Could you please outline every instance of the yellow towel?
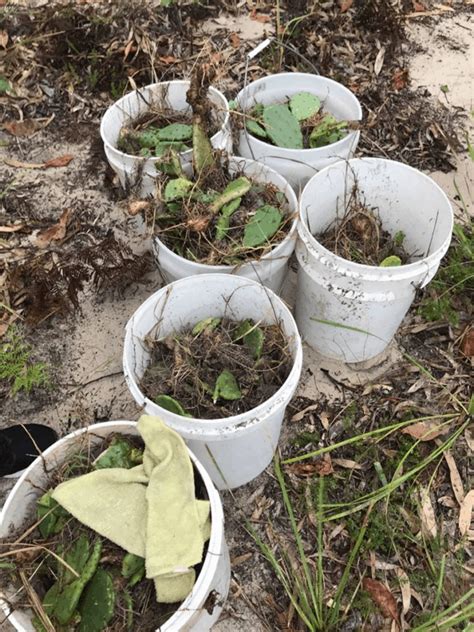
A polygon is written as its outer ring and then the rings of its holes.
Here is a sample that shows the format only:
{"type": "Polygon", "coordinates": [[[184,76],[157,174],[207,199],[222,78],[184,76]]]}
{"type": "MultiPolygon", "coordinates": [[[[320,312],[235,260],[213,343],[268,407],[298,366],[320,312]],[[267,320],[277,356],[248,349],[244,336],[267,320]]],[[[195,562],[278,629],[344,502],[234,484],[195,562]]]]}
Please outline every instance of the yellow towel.
{"type": "Polygon", "coordinates": [[[170,429],[157,417],[143,415],[138,422],[137,427],[145,443],[143,464],[130,469],[116,468],[98,470],[62,483],[53,491],[53,498],[79,521],[127,551],[144,558],[146,563],[146,577],[155,579],[158,602],[171,603],[183,600],[189,593],[195,581],[193,566],[202,560],[204,544],[210,534],[209,501],[195,500],[193,467],[183,440],[179,435],[170,429]]]}

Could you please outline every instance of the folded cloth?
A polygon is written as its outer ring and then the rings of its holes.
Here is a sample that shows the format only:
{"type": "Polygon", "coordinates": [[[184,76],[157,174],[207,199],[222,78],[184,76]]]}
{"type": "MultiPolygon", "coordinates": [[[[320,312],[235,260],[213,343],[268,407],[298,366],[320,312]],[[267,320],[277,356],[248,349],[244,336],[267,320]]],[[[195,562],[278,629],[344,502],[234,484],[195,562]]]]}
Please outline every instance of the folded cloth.
{"type": "Polygon", "coordinates": [[[130,469],[118,468],[101,469],[64,482],[53,491],[52,497],[79,521],[132,554],[145,558],[146,577],[155,580],[158,601],[166,603],[181,601],[190,593],[195,580],[193,566],[202,560],[204,544],[210,535],[210,506],[208,501],[195,499],[193,466],[182,438],[156,417],[143,415],[136,424],[145,444],[143,464],[130,469]]]}

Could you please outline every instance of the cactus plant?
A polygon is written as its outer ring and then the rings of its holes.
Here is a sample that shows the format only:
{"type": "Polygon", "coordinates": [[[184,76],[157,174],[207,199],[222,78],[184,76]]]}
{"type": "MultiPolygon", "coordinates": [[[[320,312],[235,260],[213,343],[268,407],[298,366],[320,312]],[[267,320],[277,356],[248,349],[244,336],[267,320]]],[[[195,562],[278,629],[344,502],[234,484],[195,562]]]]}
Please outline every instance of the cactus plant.
{"type": "Polygon", "coordinates": [[[380,263],[380,267],[396,267],[401,265],[402,263],[401,258],[395,255],[392,255],[387,257],[380,263]]]}
{"type": "Polygon", "coordinates": [[[252,185],[249,179],[244,176],[242,176],[230,182],[223,191],[210,206],[210,211],[215,214],[225,205],[234,200],[242,196],[249,191],[252,185]]]}
{"type": "Polygon", "coordinates": [[[170,141],[174,142],[179,141],[187,141],[192,139],[192,126],[190,125],[179,123],[174,123],[162,128],[157,131],[157,136],[160,141],[170,141]]]}
{"type": "Polygon", "coordinates": [[[239,197],[226,204],[222,207],[221,212],[216,225],[216,234],[215,236],[216,240],[220,240],[225,237],[229,228],[230,218],[233,213],[238,209],[243,198],[239,197]]]}
{"type": "Polygon", "coordinates": [[[302,121],[311,117],[319,111],[321,104],[319,98],[312,94],[307,92],[301,92],[292,96],[289,104],[292,113],[298,121],[302,121]]]}
{"type": "Polygon", "coordinates": [[[99,632],[106,628],[114,613],[116,594],[111,575],[106,571],[99,568],[94,575],[84,591],[79,610],[81,616],[81,620],[78,628],[78,632],[99,632]]]}
{"type": "Polygon", "coordinates": [[[331,115],[326,115],[319,124],[312,131],[309,140],[310,148],[318,148],[336,142],[345,136],[347,132],[347,123],[344,121],[338,121],[331,115]]]}
{"type": "Polygon", "coordinates": [[[300,126],[298,121],[291,112],[287,105],[279,104],[265,106],[263,113],[263,119],[265,126],[266,132],[274,144],[280,147],[286,148],[303,149],[303,137],[300,126]]]}
{"type": "Polygon", "coordinates": [[[66,625],[72,618],[85,587],[95,573],[97,569],[102,549],[102,543],[99,539],[95,544],[92,552],[84,566],[79,577],[58,591],[53,611],[55,617],[61,625],[66,625]]]}
{"type": "Polygon", "coordinates": [[[167,202],[171,202],[178,199],[181,199],[186,196],[186,195],[192,187],[193,183],[185,178],[181,177],[169,181],[166,185],[164,195],[164,200],[167,202]]]}

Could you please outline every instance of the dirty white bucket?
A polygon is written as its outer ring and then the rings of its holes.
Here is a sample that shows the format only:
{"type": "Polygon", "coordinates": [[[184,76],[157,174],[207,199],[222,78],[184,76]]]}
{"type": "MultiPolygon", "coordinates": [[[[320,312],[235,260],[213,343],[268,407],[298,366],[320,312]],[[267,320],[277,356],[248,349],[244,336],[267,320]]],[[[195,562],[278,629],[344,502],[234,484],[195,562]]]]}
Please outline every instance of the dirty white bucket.
{"type": "Polygon", "coordinates": [[[426,286],[435,274],[451,240],[453,221],[453,212],[447,196],[433,180],[418,170],[398,162],[376,158],[364,158],[339,162],[321,171],[308,182],[300,198],[300,219],[296,252],[299,265],[295,317],[304,340],[322,355],[350,363],[368,360],[383,351],[390,342],[411,304],[417,289],[426,286]],[[337,217],[341,217],[356,180],[362,198],[368,206],[377,209],[383,228],[393,235],[401,230],[405,235],[403,245],[413,262],[399,267],[381,267],[358,264],[339,257],[322,246],[314,236],[324,231],[337,217]]]}
{"type": "MultiPolygon", "coordinates": [[[[323,109],[339,120],[357,121],[362,119],[362,111],[359,101],[351,91],[336,81],[317,75],[306,73],[281,73],[268,76],[251,83],[239,92],[236,100],[240,111],[247,112],[258,103],[265,105],[284,102],[293,95],[300,92],[308,92],[320,98],[323,109]]],[[[260,161],[274,169],[287,179],[290,184],[298,192],[316,172],[341,159],[348,159],[354,154],[359,140],[360,131],[353,131],[340,140],[325,147],[310,149],[290,149],[277,147],[250,134],[244,127],[240,133],[239,154],[260,161]]]]}
{"type": "MultiPolygon", "coordinates": [[[[224,534],[224,519],[221,501],[218,493],[204,468],[195,456],[190,452],[191,459],[203,481],[209,498],[211,509],[211,531],[207,554],[192,591],[173,616],[155,632],[207,632],[218,619],[227,596],[230,582],[230,567],[229,556],[224,534]]],[[[0,538],[5,538],[15,529],[19,529],[32,514],[32,505],[48,486],[51,470],[63,463],[74,448],[88,433],[91,445],[97,444],[102,438],[114,433],[137,435],[136,423],[129,421],[113,421],[93,425],[70,434],[57,442],[45,451],[42,456],[37,458],[22,475],[10,493],[0,514],[0,538]]],[[[0,607],[8,618],[11,625],[19,632],[36,632],[31,622],[33,614],[32,610],[19,608],[11,610],[8,604],[9,594],[0,595],[0,607]]]]}
{"type": "Polygon", "coordinates": [[[245,175],[257,182],[274,184],[281,191],[285,194],[288,206],[288,213],[294,217],[286,237],[268,253],[257,260],[251,261],[234,266],[228,265],[211,265],[195,262],[180,256],[172,251],[156,236],[153,240],[153,252],[161,274],[167,283],[189,276],[199,274],[220,273],[233,274],[256,280],[276,292],[279,291],[287,271],[289,259],[295,248],[298,205],[296,195],[285,179],[274,170],[252,160],[236,157],[229,157],[229,173],[234,174],[240,174],[245,175]]]}
{"type": "Polygon", "coordinates": [[[182,279],[167,286],[154,294],[139,307],[126,326],[123,361],[125,379],[135,400],[147,413],[160,416],[169,426],[180,434],[208,472],[219,489],[236,488],[250,481],[260,474],[270,462],[277,446],[285,410],[297,387],[302,367],[302,346],[295,322],[289,310],[274,293],[255,281],[232,275],[212,274],[182,279]],[[221,419],[199,419],[180,416],[163,409],[145,396],[138,385],[149,362],[149,353],[144,343],[146,336],[161,337],[192,327],[199,321],[210,316],[231,318],[237,320],[249,319],[267,324],[279,323],[288,341],[294,363],[289,376],[277,392],[261,405],[245,413],[221,419]]]}
{"type": "MultiPolygon", "coordinates": [[[[164,103],[171,109],[178,112],[192,112],[186,98],[186,93],[189,88],[190,82],[185,80],[177,80],[152,84],[128,94],[121,98],[108,109],[101,120],[100,131],[109,164],[117,174],[123,187],[140,185],[140,195],[153,194],[157,172],[155,166],[160,158],[149,158],[125,154],[116,147],[122,127],[146,113],[152,104],[158,105],[164,103]]],[[[209,98],[215,109],[216,116],[220,126],[219,131],[211,137],[211,143],[217,149],[224,150],[230,152],[232,148],[232,140],[229,123],[229,110],[228,101],[222,93],[215,88],[209,87],[209,98]]],[[[186,165],[192,161],[192,149],[180,154],[181,164],[186,165]]]]}

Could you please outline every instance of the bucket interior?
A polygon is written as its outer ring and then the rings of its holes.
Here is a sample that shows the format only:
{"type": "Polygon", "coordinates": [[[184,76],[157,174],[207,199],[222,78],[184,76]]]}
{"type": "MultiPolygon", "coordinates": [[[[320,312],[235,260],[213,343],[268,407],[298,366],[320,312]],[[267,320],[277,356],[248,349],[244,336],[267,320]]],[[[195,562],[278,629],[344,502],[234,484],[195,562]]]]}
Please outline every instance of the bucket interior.
{"type": "Polygon", "coordinates": [[[344,163],[340,162],[312,178],[303,192],[300,201],[301,217],[313,236],[325,231],[336,218],[342,218],[356,182],[361,200],[379,216],[384,229],[394,236],[399,230],[405,234],[403,245],[410,257],[410,263],[421,260],[443,248],[451,238],[452,224],[452,210],[448,200],[442,190],[428,177],[421,173],[400,163],[374,159],[360,159],[344,163]]]}

